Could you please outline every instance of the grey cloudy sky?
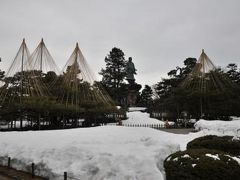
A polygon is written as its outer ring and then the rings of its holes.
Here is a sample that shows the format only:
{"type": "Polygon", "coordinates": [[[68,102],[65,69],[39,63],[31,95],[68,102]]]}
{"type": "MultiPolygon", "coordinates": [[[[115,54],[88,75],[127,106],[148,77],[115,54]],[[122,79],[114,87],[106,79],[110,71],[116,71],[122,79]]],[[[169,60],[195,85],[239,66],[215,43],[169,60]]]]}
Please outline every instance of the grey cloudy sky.
{"type": "Polygon", "coordinates": [[[31,52],[35,49],[41,38],[43,37],[48,48],[60,69],[62,68],[72,52],[77,41],[92,69],[97,74],[104,65],[104,58],[114,46],[121,48],[125,53],[127,57],[132,56],[136,67],[138,71],[136,78],[138,83],[147,84],[151,85],[159,81],[162,77],[166,77],[166,73],[177,66],[181,66],[184,59],[188,57],[199,57],[202,47],[217,66],[225,66],[231,62],[240,63],[240,0],[117,0],[14,0],[0,0],[0,56],[4,61],[0,64],[1,68],[5,69],[9,66],[15,55],[21,43],[23,37],[26,37],[26,42],[31,52]]]}

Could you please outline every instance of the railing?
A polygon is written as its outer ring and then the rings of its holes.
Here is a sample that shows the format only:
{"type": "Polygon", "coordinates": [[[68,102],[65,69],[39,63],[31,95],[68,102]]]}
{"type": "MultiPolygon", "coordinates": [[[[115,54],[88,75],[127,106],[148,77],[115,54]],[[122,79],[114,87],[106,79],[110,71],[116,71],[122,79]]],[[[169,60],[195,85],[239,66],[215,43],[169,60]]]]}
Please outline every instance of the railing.
{"type": "Polygon", "coordinates": [[[107,126],[118,126],[133,127],[143,127],[157,129],[169,128],[173,128],[175,127],[166,123],[164,124],[120,124],[122,125],[114,124],[107,124],[107,126]]]}
{"type": "Polygon", "coordinates": [[[115,119],[126,119],[126,113],[124,114],[125,113],[121,114],[115,113],[109,113],[111,114],[106,114],[105,116],[106,118],[115,119]]]}
{"type": "MultiPolygon", "coordinates": [[[[49,177],[45,177],[41,176],[41,173],[39,173],[39,168],[38,170],[38,174],[36,171],[36,166],[38,166],[34,163],[30,163],[32,164],[27,165],[27,169],[26,166],[26,164],[22,164],[22,168],[19,168],[19,162],[21,161],[18,161],[18,165],[17,163],[18,168],[16,168],[13,166],[17,164],[14,164],[14,161],[16,161],[16,159],[12,159],[11,157],[1,157],[0,164],[0,166],[15,170],[22,173],[27,174],[32,176],[32,178],[37,177],[44,180],[48,180],[50,179],[49,177]]],[[[59,180],[63,179],[64,180],[80,180],[82,179],[72,176],[74,175],[69,174],[66,172],[62,173],[64,174],[60,174],[52,173],[52,179],[55,179],[59,180]]]]}

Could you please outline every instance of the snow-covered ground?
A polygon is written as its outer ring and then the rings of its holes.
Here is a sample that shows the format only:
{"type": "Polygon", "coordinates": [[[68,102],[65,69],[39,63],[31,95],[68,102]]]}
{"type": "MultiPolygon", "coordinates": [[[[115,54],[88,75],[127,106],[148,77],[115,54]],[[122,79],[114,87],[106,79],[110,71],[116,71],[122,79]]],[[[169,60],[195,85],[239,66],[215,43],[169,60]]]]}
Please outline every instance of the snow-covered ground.
{"type": "MultiPolygon", "coordinates": [[[[9,156],[21,160],[21,164],[17,165],[20,167],[24,164],[28,165],[32,162],[39,164],[44,164],[48,166],[49,171],[41,171],[44,175],[52,173],[61,175],[65,170],[71,176],[86,180],[144,180],[148,179],[153,180],[159,180],[164,179],[164,175],[163,162],[166,157],[172,153],[186,148],[186,144],[193,139],[208,134],[215,134],[222,135],[221,131],[218,132],[209,130],[204,130],[197,133],[192,133],[185,135],[174,134],[148,128],[113,126],[101,126],[103,127],[71,129],[65,130],[39,131],[15,132],[0,132],[0,156],[9,156]]],[[[149,121],[155,120],[148,117],[146,113],[129,112],[128,114],[130,122],[132,116],[136,122],[136,118],[148,118],[149,121]]],[[[63,177],[56,176],[55,179],[62,179],[63,177]]],[[[17,162],[13,162],[13,167],[17,162]]]]}
{"type": "Polygon", "coordinates": [[[46,164],[55,174],[62,174],[66,171],[73,176],[86,180],[95,179],[123,180],[130,179],[147,180],[145,179],[158,180],[163,179],[163,160],[170,154],[176,151],[180,150],[180,144],[184,147],[189,140],[197,136],[194,134],[190,136],[172,134],[148,128],[137,128],[113,126],[102,126],[104,127],[87,128],[66,130],[44,131],[12,132],[0,132],[0,156],[9,156],[13,158],[20,159],[26,164],[31,164],[31,162],[46,164]]]}
{"type": "Polygon", "coordinates": [[[224,134],[239,134],[240,136],[240,120],[227,121],[213,120],[209,121],[205,120],[200,120],[194,124],[196,130],[203,130],[216,131],[220,132],[224,134]]]}
{"type": "Polygon", "coordinates": [[[129,112],[138,111],[144,111],[148,108],[144,107],[129,107],[128,110],[129,112]]]}
{"type": "Polygon", "coordinates": [[[162,125],[166,124],[162,121],[155,119],[149,117],[149,113],[144,113],[137,111],[133,111],[135,112],[131,112],[127,113],[128,120],[127,118],[127,120],[123,120],[122,123],[125,124],[147,124],[155,125],[159,124],[162,125]]]}

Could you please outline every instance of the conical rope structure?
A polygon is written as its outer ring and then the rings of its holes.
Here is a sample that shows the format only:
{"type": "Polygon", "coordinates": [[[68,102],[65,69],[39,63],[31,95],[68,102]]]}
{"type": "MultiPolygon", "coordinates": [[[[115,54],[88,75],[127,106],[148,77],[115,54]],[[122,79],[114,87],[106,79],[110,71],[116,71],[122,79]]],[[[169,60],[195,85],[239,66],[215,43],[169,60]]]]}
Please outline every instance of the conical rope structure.
{"type": "Polygon", "coordinates": [[[200,113],[202,117],[206,112],[211,112],[213,108],[214,109],[215,109],[214,104],[221,99],[226,105],[230,107],[230,99],[233,98],[234,94],[238,88],[237,85],[232,82],[222,71],[222,70],[217,68],[203,50],[199,58],[191,72],[183,81],[180,85],[180,88],[183,88],[187,93],[188,91],[188,95],[192,95],[200,98],[200,113]]]}
{"type": "Polygon", "coordinates": [[[231,81],[225,78],[227,77],[223,77],[219,71],[210,59],[202,49],[202,52],[196,64],[191,72],[187,77],[181,84],[181,87],[187,88],[191,90],[201,90],[202,94],[210,90],[224,91],[225,87],[226,86],[231,85],[231,81]]]}
{"type": "Polygon", "coordinates": [[[108,94],[96,79],[90,69],[80,49],[77,44],[72,54],[63,69],[62,73],[59,73],[58,69],[53,59],[45,45],[43,38],[31,56],[24,39],[3,81],[4,83],[0,88],[0,120],[3,119],[11,123],[11,128],[16,128],[16,122],[19,121],[21,130],[24,127],[23,122],[27,122],[29,128],[31,129],[35,128],[39,129],[44,125],[54,127],[65,127],[68,123],[72,127],[76,127],[78,123],[79,118],[95,119],[95,124],[97,118],[103,118],[106,113],[110,113],[118,111],[115,106],[114,103],[108,94]],[[13,126],[13,122],[15,122],[15,127],[13,126]]]}
{"type": "Polygon", "coordinates": [[[6,105],[12,103],[21,103],[25,100],[30,98],[31,97],[43,97],[48,96],[48,91],[47,91],[45,86],[41,81],[41,77],[38,71],[33,70],[31,66],[29,61],[30,55],[24,39],[10,67],[6,73],[6,75],[4,79],[4,84],[1,88],[0,97],[0,101],[1,105],[6,105]]]}
{"type": "Polygon", "coordinates": [[[40,71],[45,74],[46,74],[49,72],[55,72],[58,76],[60,73],[59,69],[57,66],[55,62],[45,44],[43,40],[43,38],[37,47],[31,55],[29,59],[29,61],[31,64],[32,69],[40,71]]]}
{"type": "Polygon", "coordinates": [[[114,107],[114,104],[110,97],[106,92],[101,86],[100,83],[97,83],[95,78],[88,65],[77,43],[76,46],[72,54],[63,69],[62,82],[63,89],[61,94],[58,98],[58,101],[68,107],[68,106],[75,107],[76,110],[87,106],[91,107],[92,106],[101,108],[104,106],[114,107]]]}

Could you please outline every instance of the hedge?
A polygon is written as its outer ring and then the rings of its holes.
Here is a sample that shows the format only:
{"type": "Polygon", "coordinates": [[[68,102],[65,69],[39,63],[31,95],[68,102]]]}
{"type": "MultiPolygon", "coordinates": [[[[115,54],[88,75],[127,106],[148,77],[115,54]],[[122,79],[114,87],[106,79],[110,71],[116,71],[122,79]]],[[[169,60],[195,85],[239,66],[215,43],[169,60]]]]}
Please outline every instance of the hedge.
{"type": "Polygon", "coordinates": [[[234,155],[240,155],[240,141],[232,140],[233,138],[233,136],[225,136],[221,137],[213,135],[210,135],[198,138],[197,138],[187,144],[187,149],[199,149],[203,148],[208,149],[213,149],[218,150],[234,155]]]}
{"type": "Polygon", "coordinates": [[[233,159],[227,154],[223,152],[215,150],[203,149],[189,149],[189,150],[177,152],[167,157],[164,162],[164,166],[166,174],[166,179],[169,180],[236,180],[240,178],[240,166],[237,161],[233,159]]]}

